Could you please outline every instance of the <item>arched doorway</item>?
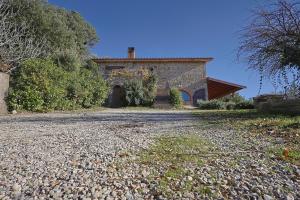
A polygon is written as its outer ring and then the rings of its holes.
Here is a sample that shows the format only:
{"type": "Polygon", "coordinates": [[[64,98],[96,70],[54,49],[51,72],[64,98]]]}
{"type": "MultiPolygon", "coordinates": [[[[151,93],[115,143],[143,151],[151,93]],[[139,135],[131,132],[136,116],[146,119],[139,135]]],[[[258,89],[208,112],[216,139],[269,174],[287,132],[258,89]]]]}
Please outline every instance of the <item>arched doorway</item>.
{"type": "Polygon", "coordinates": [[[196,91],[195,90],[193,97],[193,103],[196,107],[197,103],[197,101],[200,100],[205,100],[205,95],[206,97],[205,90],[206,89],[200,89],[196,91]]]}
{"type": "Polygon", "coordinates": [[[124,88],[118,85],[114,86],[113,89],[111,99],[111,107],[115,108],[122,107],[125,105],[125,92],[124,88]]]}
{"type": "Polygon", "coordinates": [[[191,104],[191,96],[187,91],[183,90],[180,89],[181,96],[183,101],[184,101],[184,104],[191,104]]]}

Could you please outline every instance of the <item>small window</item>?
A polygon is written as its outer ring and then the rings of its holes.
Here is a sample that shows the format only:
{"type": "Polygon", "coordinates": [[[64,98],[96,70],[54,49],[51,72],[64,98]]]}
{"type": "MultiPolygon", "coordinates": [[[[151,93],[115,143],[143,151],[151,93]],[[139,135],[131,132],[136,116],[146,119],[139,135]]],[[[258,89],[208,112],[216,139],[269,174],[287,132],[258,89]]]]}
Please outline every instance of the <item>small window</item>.
{"type": "Polygon", "coordinates": [[[122,69],[126,68],[124,67],[126,66],[106,66],[105,69],[108,70],[122,69]]]}

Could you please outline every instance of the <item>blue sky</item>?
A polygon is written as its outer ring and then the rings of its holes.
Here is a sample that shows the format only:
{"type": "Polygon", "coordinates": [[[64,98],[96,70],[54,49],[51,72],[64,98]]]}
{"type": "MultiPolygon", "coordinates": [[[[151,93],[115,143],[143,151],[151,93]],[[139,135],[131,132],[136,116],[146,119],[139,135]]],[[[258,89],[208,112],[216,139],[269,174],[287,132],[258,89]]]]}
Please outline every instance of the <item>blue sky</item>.
{"type": "MultiPolygon", "coordinates": [[[[259,75],[256,71],[248,70],[247,62],[237,61],[236,56],[236,50],[238,47],[239,37],[239,32],[249,21],[251,14],[251,10],[268,2],[267,0],[166,0],[67,0],[49,0],[50,3],[78,12],[95,27],[100,39],[100,43],[91,51],[98,56],[123,57],[127,57],[127,47],[134,46],[138,57],[212,57],[215,59],[207,65],[208,76],[215,78],[224,80],[247,86],[247,89],[242,90],[240,94],[248,98],[252,97],[257,95],[259,90],[259,75]]],[[[261,93],[273,92],[274,90],[270,82],[266,80],[263,85],[261,93]]]]}

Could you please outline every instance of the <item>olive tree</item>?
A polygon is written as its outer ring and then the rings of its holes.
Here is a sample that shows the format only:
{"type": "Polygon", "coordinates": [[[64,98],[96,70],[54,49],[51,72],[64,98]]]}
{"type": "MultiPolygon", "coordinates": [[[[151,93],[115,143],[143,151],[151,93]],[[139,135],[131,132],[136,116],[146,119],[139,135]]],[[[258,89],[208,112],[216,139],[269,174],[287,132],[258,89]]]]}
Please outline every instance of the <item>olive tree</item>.
{"type": "Polygon", "coordinates": [[[43,53],[46,48],[46,44],[44,39],[41,37],[38,41],[29,34],[29,28],[28,24],[22,23],[21,24],[13,22],[12,18],[16,17],[22,8],[23,7],[15,8],[11,7],[10,0],[0,0],[0,70],[3,71],[8,72],[12,70],[17,67],[19,63],[28,58],[34,58],[39,56],[43,53]]]}
{"type": "Polygon", "coordinates": [[[241,41],[238,56],[245,57],[249,64],[250,68],[258,70],[261,74],[263,76],[277,80],[281,78],[286,86],[292,82],[295,82],[294,78],[299,79],[300,77],[300,6],[299,2],[294,2],[283,0],[278,0],[277,2],[266,7],[257,9],[253,13],[253,18],[250,24],[243,29],[241,35],[241,41]],[[293,79],[292,81],[288,81],[289,77],[293,79]],[[294,75],[289,75],[290,72],[294,75]]]}

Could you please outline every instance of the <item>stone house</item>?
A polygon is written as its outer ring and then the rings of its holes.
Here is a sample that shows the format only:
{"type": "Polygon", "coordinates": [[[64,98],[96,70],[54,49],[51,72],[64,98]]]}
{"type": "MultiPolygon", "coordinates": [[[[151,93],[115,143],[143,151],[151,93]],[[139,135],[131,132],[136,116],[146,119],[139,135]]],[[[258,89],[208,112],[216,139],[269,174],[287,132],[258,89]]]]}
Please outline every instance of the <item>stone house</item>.
{"type": "MultiPolygon", "coordinates": [[[[146,68],[158,76],[158,85],[156,101],[157,104],[165,102],[168,102],[169,97],[168,97],[170,88],[178,88],[181,92],[185,104],[190,105],[196,105],[198,99],[209,100],[219,98],[245,88],[244,86],[239,85],[207,77],[206,70],[206,64],[213,59],[211,58],[137,58],[135,55],[135,49],[131,46],[128,50],[128,58],[100,58],[93,60],[99,64],[99,68],[105,79],[108,79],[112,73],[126,71],[133,72],[137,71],[141,68],[146,68]]],[[[111,82],[112,88],[112,92],[109,98],[109,104],[114,107],[121,106],[122,97],[124,93],[122,86],[125,80],[121,77],[115,77],[111,82]]]]}

